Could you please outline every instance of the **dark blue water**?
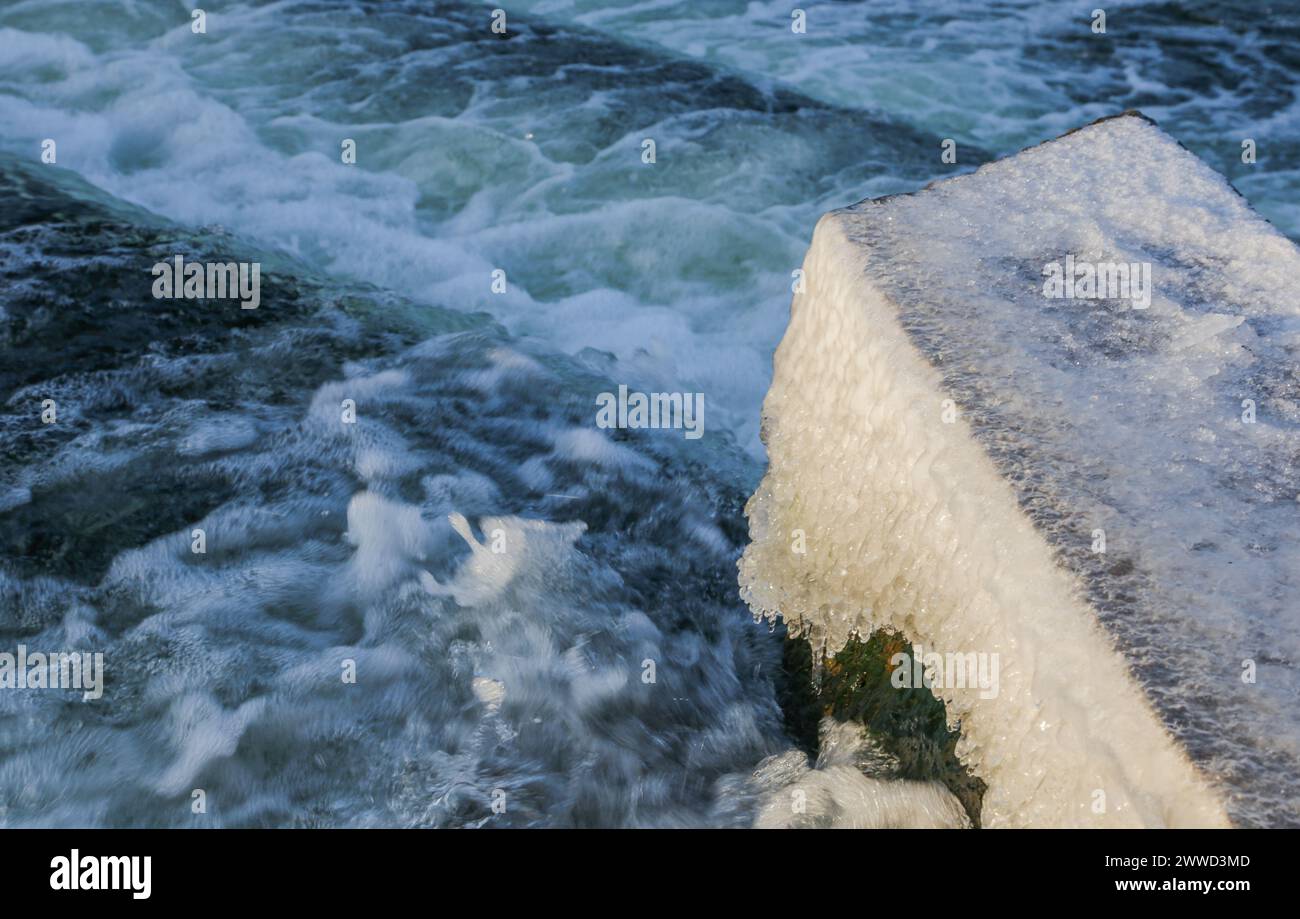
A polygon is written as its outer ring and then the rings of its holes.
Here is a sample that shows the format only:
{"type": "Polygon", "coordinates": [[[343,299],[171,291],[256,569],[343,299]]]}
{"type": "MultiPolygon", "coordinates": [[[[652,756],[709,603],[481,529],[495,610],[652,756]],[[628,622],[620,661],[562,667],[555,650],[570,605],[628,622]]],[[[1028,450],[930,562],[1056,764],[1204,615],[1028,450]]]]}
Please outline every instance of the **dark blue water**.
{"type": "MultiPolygon", "coordinates": [[[[205,35],[171,2],[30,2],[0,7],[0,629],[5,647],[103,650],[108,664],[104,699],[85,704],[69,692],[0,692],[0,818],[11,824],[327,825],[750,824],[784,807],[785,789],[810,768],[782,724],[779,637],[752,623],[736,597],[734,561],[746,537],[741,508],[762,464],[758,412],[788,308],[791,282],[819,214],[864,197],[907,190],[1128,107],[1138,107],[1221,172],[1288,235],[1300,234],[1299,12],[1290,4],[1154,3],[1111,9],[1106,34],[1094,34],[1085,10],[1061,3],[820,3],[807,6],[807,32],[793,32],[789,5],[735,2],[511,4],[504,35],[481,3],[234,3],[209,12],[205,35]],[[657,432],[598,432],[590,422],[594,394],[616,385],[706,394],[706,436],[697,442],[657,432]],[[150,266],[175,254],[263,263],[263,306],[152,300],[150,266]],[[453,530],[451,513],[471,521],[478,551],[453,530]],[[357,403],[360,424],[339,423],[345,399],[357,403]],[[206,531],[207,553],[191,552],[193,528],[206,531]],[[1241,162],[1242,140],[1256,141],[1257,163],[1241,162]],[[46,398],[59,406],[55,425],[39,419],[46,398]],[[957,163],[940,161],[944,139],[956,141],[957,163]],[[57,163],[41,163],[42,141],[55,141],[57,163]],[[343,141],[356,141],[356,164],[341,162],[343,141]]],[[[872,822],[845,782],[828,782],[807,820],[872,822]]],[[[917,814],[944,813],[924,791],[917,814]]]]}

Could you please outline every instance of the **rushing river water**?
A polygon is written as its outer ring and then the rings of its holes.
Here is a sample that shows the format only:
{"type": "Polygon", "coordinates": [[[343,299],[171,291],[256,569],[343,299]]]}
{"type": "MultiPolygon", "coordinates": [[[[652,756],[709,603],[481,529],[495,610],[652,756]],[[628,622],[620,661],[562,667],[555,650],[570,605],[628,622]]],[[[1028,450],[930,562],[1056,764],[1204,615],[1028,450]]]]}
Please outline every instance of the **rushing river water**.
{"type": "Polygon", "coordinates": [[[814,761],[791,739],[779,634],[753,623],[737,596],[735,563],[746,537],[742,506],[763,468],[758,416],[799,263],[819,214],[866,197],[909,190],[1125,108],[1140,108],[1234,183],[1258,210],[1294,239],[1300,232],[1300,11],[1241,3],[1126,4],[1097,36],[1084,9],[1065,3],[809,3],[804,32],[792,30],[791,5],[767,2],[513,2],[498,34],[491,4],[325,0],[221,4],[195,34],[187,5],[143,0],[5,0],[0,6],[0,627],[5,649],[102,651],[106,667],[102,699],[55,691],[0,692],[0,821],[20,825],[542,825],[963,824],[938,784],[886,785],[880,757],[831,730],[814,761]],[[703,395],[705,436],[596,428],[595,396],[616,387],[703,395]],[[261,304],[154,299],[152,266],[175,257],[261,264],[261,304]],[[785,791],[801,779],[816,792],[791,819],[785,791]],[[1242,163],[1242,140],[1256,141],[1258,162],[1242,163]]]}

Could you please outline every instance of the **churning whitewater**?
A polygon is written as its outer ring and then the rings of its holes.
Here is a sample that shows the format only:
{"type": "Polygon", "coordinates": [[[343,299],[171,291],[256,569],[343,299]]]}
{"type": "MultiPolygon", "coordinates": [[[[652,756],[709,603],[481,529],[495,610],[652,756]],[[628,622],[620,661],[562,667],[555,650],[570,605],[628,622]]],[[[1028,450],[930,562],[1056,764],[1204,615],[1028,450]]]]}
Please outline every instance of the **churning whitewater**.
{"type": "MultiPolygon", "coordinates": [[[[1296,736],[1283,712],[1224,729],[1211,711],[1183,734],[1168,723],[1161,685],[1131,680],[1026,522],[999,508],[1035,565],[999,569],[1008,596],[986,595],[980,577],[935,558],[859,572],[876,618],[922,648],[953,651],[954,628],[985,638],[1009,621],[1000,602],[1047,583],[1080,643],[1057,679],[1043,646],[1030,673],[1012,648],[990,641],[962,693],[918,709],[940,740],[890,737],[807,699],[812,679],[836,679],[835,662],[792,662],[784,626],[755,621],[737,589],[736,569],[755,526],[741,581],[757,613],[785,612],[792,573],[760,521],[792,497],[781,476],[816,476],[852,550],[908,533],[906,474],[886,483],[898,507],[868,509],[862,456],[787,456],[789,415],[770,410],[804,384],[772,357],[783,335],[816,337],[801,303],[832,303],[853,324],[850,272],[861,252],[817,219],[854,201],[913,191],[1126,107],[1140,107],[1238,188],[1284,235],[1300,233],[1295,105],[1269,87],[1296,84],[1295,18],[1256,22],[1248,33],[1200,22],[1211,3],[1130,5],[1141,27],[1114,39],[1125,55],[1080,55],[1061,4],[837,3],[809,7],[806,33],[791,33],[789,7],[745,0],[682,0],[609,9],[567,0],[513,3],[507,35],[492,32],[490,5],[420,0],[251,0],[209,10],[200,35],[187,8],[162,0],[17,0],[0,7],[0,636],[0,653],[102,653],[100,683],[0,689],[0,824],[11,826],[964,826],[1090,823],[1095,761],[1067,762],[1036,792],[1014,769],[1036,755],[1032,706],[1026,683],[1068,679],[1093,663],[1110,674],[1099,693],[1120,721],[1100,771],[1122,776],[1114,823],[1294,823],[1296,736]],[[951,592],[970,587],[983,620],[885,610],[896,582],[951,592]],[[1271,129],[1253,170],[1219,147],[1244,110],[1271,129]],[[1164,768],[1187,796],[1178,808],[1141,797],[1164,768]],[[1213,56],[1143,37],[1196,31],[1213,56]],[[1025,743],[994,750],[1002,724],[1025,743]],[[1217,761],[1230,781],[1201,783],[1217,761]]],[[[1068,242],[1121,244],[1074,213],[1068,242]]],[[[1228,328],[1208,317],[1189,346],[1209,348],[1228,328]]],[[[967,449],[991,488],[1006,486],[971,438],[967,449]]],[[[1267,664],[1296,689],[1290,645],[1267,664]]],[[[1211,264],[1204,290],[1238,276],[1211,264]]],[[[838,625],[823,628],[827,651],[846,638],[838,625]]],[[[1276,233],[1270,271],[1290,257],[1276,233]]],[[[816,410],[842,411],[827,387],[816,410]]]]}

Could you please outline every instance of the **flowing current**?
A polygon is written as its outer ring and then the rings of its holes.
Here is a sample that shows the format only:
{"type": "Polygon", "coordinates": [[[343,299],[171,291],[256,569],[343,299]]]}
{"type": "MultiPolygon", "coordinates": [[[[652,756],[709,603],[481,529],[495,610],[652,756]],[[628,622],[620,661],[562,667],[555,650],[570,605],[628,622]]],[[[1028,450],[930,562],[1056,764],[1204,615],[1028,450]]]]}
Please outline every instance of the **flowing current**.
{"type": "Polygon", "coordinates": [[[792,32],[790,4],[734,2],[512,3],[497,35],[490,4],[321,0],[212,5],[203,35],[192,32],[189,4],[139,0],[5,0],[0,18],[0,649],[103,651],[104,694],[0,692],[0,820],[10,825],[967,825],[971,818],[939,782],[897,772],[849,730],[828,723],[816,752],[792,739],[779,634],[753,623],[737,595],[734,566],[746,536],[741,508],[762,470],[758,413],[788,314],[792,280],[819,214],[867,197],[909,190],[1124,108],[1139,107],[1231,181],[1287,235],[1300,236],[1299,13],[1281,6],[1265,19],[1244,3],[1128,4],[1097,37],[1083,11],[1060,3],[831,3],[806,5],[806,32],[792,32]],[[152,299],[150,266],[176,255],[262,263],[260,308],[152,299]],[[689,441],[678,431],[602,431],[593,424],[596,395],[618,388],[705,394],[704,438],[689,441]],[[1258,162],[1241,162],[1242,140],[1258,142],[1258,162]],[[340,405],[352,401],[359,423],[340,425],[340,405]],[[943,140],[956,141],[957,164],[940,161],[943,140]],[[56,142],[57,165],[40,162],[44,141],[56,142]],[[45,399],[57,405],[58,423],[41,423],[45,399]],[[343,141],[355,141],[356,164],[341,162],[343,141]]]}

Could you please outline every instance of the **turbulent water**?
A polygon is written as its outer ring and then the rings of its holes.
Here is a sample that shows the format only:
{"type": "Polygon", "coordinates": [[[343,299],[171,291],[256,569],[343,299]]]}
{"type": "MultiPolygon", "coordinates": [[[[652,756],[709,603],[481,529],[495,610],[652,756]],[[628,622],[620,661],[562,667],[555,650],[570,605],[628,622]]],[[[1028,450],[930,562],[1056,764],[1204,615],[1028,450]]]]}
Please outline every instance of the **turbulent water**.
{"type": "Polygon", "coordinates": [[[105,697],[90,703],[65,692],[0,692],[0,819],[9,824],[178,825],[964,825],[968,818],[937,783],[899,782],[892,766],[830,724],[816,760],[793,741],[777,700],[785,692],[779,635],[753,624],[737,597],[734,567],[746,534],[740,508],[762,468],[758,413],[788,311],[792,279],[819,214],[866,197],[911,189],[1126,107],[1140,107],[1227,177],[1286,234],[1300,235],[1299,11],[1244,3],[1131,4],[1111,12],[1107,36],[1094,35],[1083,12],[1062,3],[823,3],[807,5],[807,33],[792,33],[790,5],[739,2],[511,3],[505,35],[492,32],[492,4],[326,0],[221,4],[194,35],[187,4],[136,0],[5,0],[0,18],[0,649],[104,651],[105,697]],[[262,306],[152,299],[150,266],[174,255],[262,262],[262,306]],[[622,383],[636,389],[705,393],[705,437],[596,429],[593,397],[622,383]],[[1244,138],[1258,142],[1258,163],[1240,162],[1244,138]],[[957,164],[940,161],[944,138],[957,141],[957,164]],[[45,139],[57,143],[57,166],[40,162],[45,139]],[[339,423],[340,404],[351,399],[358,424],[339,423]],[[356,164],[341,162],[342,140],[356,141],[356,164]],[[193,528],[205,530],[207,552],[191,552],[193,528]],[[45,399],[57,404],[58,423],[41,423],[45,399]],[[793,786],[807,791],[807,807],[788,806],[793,786]]]}

